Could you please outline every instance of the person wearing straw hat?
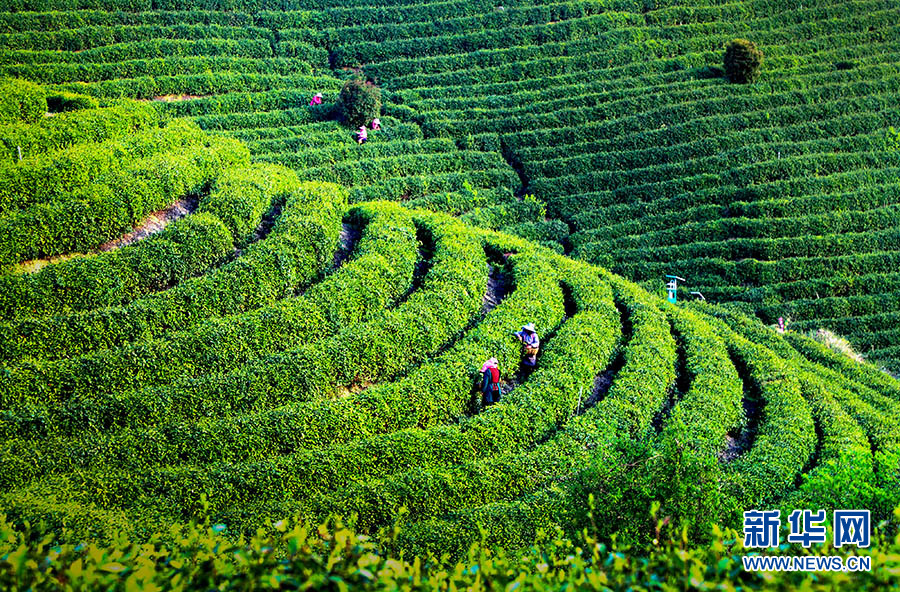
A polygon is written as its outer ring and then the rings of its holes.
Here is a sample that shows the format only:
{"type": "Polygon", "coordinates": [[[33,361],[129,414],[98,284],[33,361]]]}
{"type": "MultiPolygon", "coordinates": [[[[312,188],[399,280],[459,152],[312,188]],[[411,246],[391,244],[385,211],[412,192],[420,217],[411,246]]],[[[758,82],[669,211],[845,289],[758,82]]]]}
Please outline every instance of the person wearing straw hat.
{"type": "Polygon", "coordinates": [[[310,108],[311,107],[317,105],[321,105],[323,102],[323,97],[322,93],[316,93],[313,97],[309,103],[310,108]]]}
{"type": "Polygon", "coordinates": [[[529,323],[521,327],[520,331],[514,332],[523,344],[522,360],[523,368],[527,372],[535,368],[540,345],[540,341],[533,323],[529,323]]]}
{"type": "Polygon", "coordinates": [[[482,384],[483,404],[486,407],[498,402],[500,398],[500,383],[499,363],[497,359],[493,357],[485,361],[481,369],[483,376],[482,384]]]}

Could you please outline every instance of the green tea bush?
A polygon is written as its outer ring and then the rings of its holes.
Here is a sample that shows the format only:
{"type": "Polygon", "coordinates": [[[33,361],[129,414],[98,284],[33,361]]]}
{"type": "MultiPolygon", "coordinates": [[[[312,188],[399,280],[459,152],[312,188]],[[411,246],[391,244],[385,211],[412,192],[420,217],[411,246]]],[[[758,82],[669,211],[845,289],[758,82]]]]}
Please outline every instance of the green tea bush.
{"type": "Polygon", "coordinates": [[[628,533],[640,532],[643,517],[622,516],[618,507],[629,502],[620,489],[610,487],[601,478],[607,471],[578,480],[564,480],[560,486],[551,480],[552,470],[561,470],[563,475],[570,475],[578,464],[588,462],[599,467],[616,467],[624,462],[618,443],[650,436],[652,419],[663,407],[675,382],[676,345],[664,314],[657,306],[658,300],[609,274],[602,273],[602,277],[611,283],[617,299],[626,310],[628,316],[622,320],[631,326],[632,335],[624,344],[624,361],[605,397],[582,415],[572,420],[550,444],[523,455],[498,458],[498,465],[512,477],[508,486],[515,488],[526,485],[524,493],[530,490],[536,493],[450,514],[443,518],[426,519],[409,526],[398,537],[398,548],[414,554],[448,554],[452,557],[462,557],[470,546],[478,540],[511,548],[527,548],[542,529],[550,529],[555,524],[574,524],[583,510],[583,501],[592,490],[610,496],[608,508],[616,508],[616,519],[609,526],[628,533]]]}
{"type": "MultiPolygon", "coordinates": [[[[553,432],[574,413],[592,388],[595,377],[610,363],[618,342],[619,314],[613,303],[611,290],[592,269],[577,268],[560,274],[572,291],[579,312],[563,323],[545,348],[540,365],[527,382],[505,396],[503,400],[460,424],[423,430],[404,430],[383,436],[361,440],[317,456],[314,461],[339,461],[344,466],[355,466],[358,477],[377,470],[377,478],[344,489],[326,498],[314,515],[344,514],[357,516],[357,525],[368,529],[392,523],[403,506],[407,509],[404,520],[417,520],[502,499],[513,498],[555,471],[574,466],[583,454],[558,454],[565,447],[540,446],[545,440],[557,437],[553,432]],[[415,459],[415,470],[396,473],[405,464],[403,459],[415,459]],[[343,456],[344,451],[362,456],[357,460],[343,456]]],[[[341,473],[322,464],[323,470],[303,471],[307,475],[315,474],[319,493],[328,493],[328,475],[341,473]]]]}
{"type": "Polygon", "coordinates": [[[16,162],[18,158],[18,148],[21,147],[23,157],[27,158],[62,149],[83,142],[97,142],[130,135],[138,131],[158,127],[160,120],[160,113],[151,105],[130,101],[120,101],[105,108],[81,110],[59,114],[53,117],[45,118],[35,124],[16,123],[0,127],[0,158],[7,162],[16,162]]]}
{"type": "Polygon", "coordinates": [[[813,417],[822,433],[816,466],[803,475],[803,483],[781,503],[787,514],[795,508],[808,507],[823,508],[827,510],[855,507],[877,509],[878,503],[872,450],[865,432],[856,421],[841,405],[831,391],[836,390],[808,369],[801,376],[801,389],[813,412],[813,417]]]}
{"type": "MultiPolygon", "coordinates": [[[[367,322],[343,328],[332,336],[315,343],[302,344],[267,358],[256,358],[236,370],[224,375],[214,374],[191,380],[185,378],[168,387],[148,389],[132,394],[121,394],[114,387],[108,390],[115,400],[133,400],[135,406],[166,409],[167,417],[194,417],[198,414],[233,413],[271,408],[276,403],[322,398],[332,395],[341,387],[350,387],[358,382],[375,382],[395,375],[418,358],[437,349],[448,339],[464,328],[480,306],[486,273],[477,261],[485,256],[474,237],[455,236],[440,240],[441,228],[432,229],[437,239],[434,265],[424,279],[421,287],[395,309],[373,316],[367,322]],[[179,392],[178,401],[170,399],[170,392],[179,392]],[[445,308],[435,302],[455,303],[445,308]]],[[[89,400],[99,395],[93,363],[87,363],[77,378],[69,372],[54,370],[71,378],[61,380],[69,385],[56,391],[89,400]]],[[[400,209],[395,204],[380,204],[382,209],[400,209]]],[[[145,420],[159,415],[160,411],[146,414],[145,420]]],[[[122,378],[119,370],[110,373],[112,378],[122,378]]],[[[113,358],[108,362],[114,369],[119,365],[113,358]]],[[[40,399],[49,396],[49,390],[40,399]]]]}
{"type": "Polygon", "coordinates": [[[7,319],[12,319],[64,314],[126,304],[143,295],[170,287],[219,263],[237,247],[244,247],[269,207],[300,185],[295,174],[290,170],[272,166],[259,165],[251,168],[226,169],[211,192],[202,199],[195,214],[175,222],[160,232],[134,245],[50,265],[32,274],[12,274],[1,276],[0,314],[7,319]]]}
{"type": "Polygon", "coordinates": [[[25,80],[11,79],[1,79],[0,84],[0,124],[6,124],[14,122],[21,122],[27,124],[33,124],[43,119],[48,109],[46,91],[38,85],[25,80]]]}
{"type": "Polygon", "coordinates": [[[744,509],[761,507],[792,487],[797,477],[815,448],[816,436],[810,405],[801,394],[800,383],[796,374],[786,362],[770,350],[723,328],[721,335],[727,340],[744,379],[752,387],[751,396],[755,396],[764,409],[752,448],[727,467],[724,485],[727,500],[723,515],[727,517],[729,511],[739,512],[744,509]]]}

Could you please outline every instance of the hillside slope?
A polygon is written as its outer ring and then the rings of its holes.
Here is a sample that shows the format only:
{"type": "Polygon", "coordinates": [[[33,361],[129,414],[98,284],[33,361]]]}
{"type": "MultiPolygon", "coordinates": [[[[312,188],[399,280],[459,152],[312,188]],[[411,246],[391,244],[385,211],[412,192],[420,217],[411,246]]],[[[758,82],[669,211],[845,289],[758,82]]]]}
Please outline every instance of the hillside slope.
{"type": "MultiPolygon", "coordinates": [[[[409,553],[461,555],[483,535],[492,546],[517,549],[530,546],[540,532],[559,527],[573,535],[587,522],[591,495],[602,534],[644,540],[647,510],[655,501],[675,525],[687,521],[692,538],[705,539],[710,523],[738,525],[742,510],[763,507],[868,508],[880,521],[900,502],[900,383],[871,366],[855,362],[793,332],[782,336],[746,316],[704,303],[674,306],[617,275],[521,238],[463,223],[456,217],[386,201],[351,201],[355,189],[310,179],[272,163],[249,164],[246,148],[236,141],[208,135],[188,121],[154,122],[126,139],[80,142],[8,165],[11,229],[23,217],[61,210],[69,217],[45,219],[46,251],[67,253],[68,241],[52,239],[67,228],[84,228],[116,196],[129,196],[134,204],[156,204],[193,194],[194,208],[155,234],[121,248],[82,253],[32,272],[7,268],[0,330],[0,506],[10,522],[36,524],[62,538],[148,538],[198,518],[221,523],[233,534],[249,533],[287,516],[318,523],[333,515],[352,516],[361,532],[376,533],[402,519],[407,525],[394,543],[409,553]],[[534,322],[543,340],[537,371],[522,373],[516,328],[534,322]],[[500,361],[503,397],[485,408],[478,391],[481,363],[493,356],[500,361]],[[107,158],[131,150],[151,155],[117,166],[107,158]],[[84,190],[69,194],[65,187],[84,177],[84,190]]],[[[71,111],[71,121],[115,116],[121,105],[71,111]]],[[[42,128],[55,118],[42,118],[25,126],[42,128]]],[[[84,235],[95,244],[108,237],[84,235]]]]}
{"type": "Polygon", "coordinates": [[[587,523],[590,494],[602,535],[648,538],[647,509],[656,501],[674,526],[686,519],[696,541],[713,521],[734,527],[745,508],[866,508],[886,520],[900,500],[900,383],[871,366],[854,363],[792,331],[783,336],[731,308],[696,302],[673,306],[635,283],[676,271],[709,299],[742,301],[765,318],[792,315],[797,329],[827,325],[845,332],[874,359],[896,360],[896,148],[887,129],[894,115],[896,5],[875,2],[823,3],[812,9],[774,1],[689,6],[639,2],[398,2],[376,8],[344,2],[205,2],[173,0],[56,0],[6,3],[0,72],[53,85],[48,92],[21,84],[24,101],[2,111],[0,274],[0,506],[7,515],[74,539],[122,532],[139,541],[200,516],[225,524],[237,535],[293,514],[315,523],[334,513],[355,515],[358,529],[371,534],[404,520],[397,546],[410,553],[464,553],[474,540],[516,550],[557,525],[573,534],[587,523]],[[386,90],[384,129],[361,147],[328,113],[342,79],[360,67],[386,90]],[[754,38],[768,54],[763,80],[752,87],[726,84],[715,70],[724,40],[740,35],[754,38]],[[183,199],[192,206],[162,231],[121,249],[100,248],[160,208],[183,199]],[[538,370],[526,377],[518,371],[520,348],[510,332],[535,322],[544,341],[538,370]],[[499,404],[483,409],[477,391],[480,364],[493,355],[501,362],[504,396],[499,404]],[[29,258],[43,260],[36,274],[19,265],[29,258]],[[326,106],[306,105],[314,92],[324,92],[326,106]]]}
{"type": "Polygon", "coordinates": [[[430,198],[415,204],[456,212],[511,201],[511,192],[535,194],[547,207],[547,219],[532,208],[501,208],[475,216],[480,223],[569,249],[575,255],[638,281],[659,283],[667,272],[688,278],[688,288],[713,301],[739,301],[769,324],[781,315],[799,331],[824,326],[848,336],[861,353],[897,371],[900,358],[897,180],[900,155],[896,99],[899,71],[896,3],[882,0],[826,1],[807,6],[781,0],[687,3],[647,0],[391,1],[372,6],[370,0],[318,1],[55,0],[49,3],[17,0],[0,13],[1,72],[102,97],[165,98],[164,111],[194,118],[202,127],[247,139],[257,160],[287,164],[304,178],[341,182],[353,187],[353,200],[430,198]],[[324,92],[327,106],[343,78],[359,71],[389,90],[385,110],[403,123],[389,121],[383,144],[347,151],[348,137],[305,104],[314,92],[324,92]],[[723,44],[736,36],[754,40],[766,53],[762,78],[752,85],[728,85],[719,71],[723,44]]]}

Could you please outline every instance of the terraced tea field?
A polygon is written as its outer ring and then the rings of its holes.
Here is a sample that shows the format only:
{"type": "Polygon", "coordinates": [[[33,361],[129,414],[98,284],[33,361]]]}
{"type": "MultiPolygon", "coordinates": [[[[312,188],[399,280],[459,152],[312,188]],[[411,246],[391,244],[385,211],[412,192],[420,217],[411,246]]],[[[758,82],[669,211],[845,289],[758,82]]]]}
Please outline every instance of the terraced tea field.
{"type": "Polygon", "coordinates": [[[897,371],[897,157],[897,5],[883,1],[819,2],[809,6],[771,0],[693,4],[628,0],[396,3],[374,6],[368,2],[164,2],[103,0],[96,2],[11,2],[0,18],[3,73],[99,97],[182,98],[160,103],[164,113],[193,118],[202,128],[247,140],[255,161],[287,164],[304,179],[335,181],[352,188],[351,200],[390,199],[457,212],[510,202],[511,194],[534,194],[547,208],[547,219],[530,210],[476,216],[484,225],[503,227],[524,237],[562,245],[574,256],[604,266],[631,279],[656,285],[667,272],[681,275],[710,301],[739,301],[769,324],[782,315],[799,331],[825,326],[845,335],[871,359],[897,371]],[[341,81],[353,72],[363,73],[384,87],[386,113],[393,116],[377,143],[348,151],[352,138],[323,117],[341,81]],[[750,37],[766,52],[762,79],[753,85],[732,85],[720,77],[721,47],[733,37],[750,37]],[[315,91],[326,95],[323,108],[310,110],[305,103],[315,91]]]}
{"type": "Polygon", "coordinates": [[[707,541],[713,523],[739,529],[744,509],[864,508],[889,525],[900,498],[900,381],[803,336],[823,326],[846,336],[867,359],[896,372],[900,367],[898,136],[896,2],[820,2],[807,6],[776,0],[692,3],[635,0],[442,2],[349,0],[20,0],[0,6],[0,190],[0,512],[17,529],[28,523],[59,541],[147,539],[202,519],[235,536],[272,529],[293,516],[313,525],[344,515],[360,533],[389,537],[388,552],[463,560],[473,543],[511,552],[529,548],[547,532],[649,541],[658,535],[647,516],[654,503],[670,533],[684,525],[691,543],[707,541]],[[344,81],[361,74],[382,88],[382,128],[360,144],[332,112],[344,81]],[[762,77],[754,84],[731,84],[721,76],[722,46],[735,37],[751,38],[766,53],[762,77]],[[511,333],[532,321],[543,339],[536,371],[520,372],[521,344],[511,333]],[[480,367],[490,356],[499,359],[503,396],[495,406],[482,406],[480,367]],[[677,306],[659,296],[667,272],[688,278],[677,306]],[[779,316],[788,318],[788,333],[767,329],[779,316]]]}

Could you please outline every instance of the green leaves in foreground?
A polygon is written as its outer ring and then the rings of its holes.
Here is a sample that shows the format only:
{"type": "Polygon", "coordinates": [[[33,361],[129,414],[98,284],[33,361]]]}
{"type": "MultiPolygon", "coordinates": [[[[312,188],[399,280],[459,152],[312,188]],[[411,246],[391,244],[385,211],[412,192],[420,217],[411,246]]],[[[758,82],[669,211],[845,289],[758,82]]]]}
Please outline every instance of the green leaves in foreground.
{"type": "MultiPolygon", "coordinates": [[[[53,546],[50,537],[35,542],[33,533],[16,533],[0,516],[0,587],[5,590],[116,590],[139,591],[174,590],[432,590],[685,590],[692,589],[755,590],[897,590],[900,565],[900,535],[887,536],[883,530],[876,531],[872,546],[855,554],[871,557],[872,572],[758,573],[743,571],[741,539],[737,532],[714,529],[714,539],[709,547],[688,549],[678,535],[639,547],[600,543],[587,533],[581,545],[554,536],[544,537],[519,557],[473,545],[465,561],[449,567],[431,559],[386,557],[377,543],[336,523],[311,529],[285,520],[276,522],[247,541],[235,543],[228,539],[227,525],[189,525],[182,533],[177,546],[169,547],[156,543],[107,547],[88,544],[53,546]]],[[[771,555],[813,555],[833,553],[830,546],[794,549],[783,546],[771,555]]],[[[899,507],[894,520],[900,519],[899,507]]]]}

